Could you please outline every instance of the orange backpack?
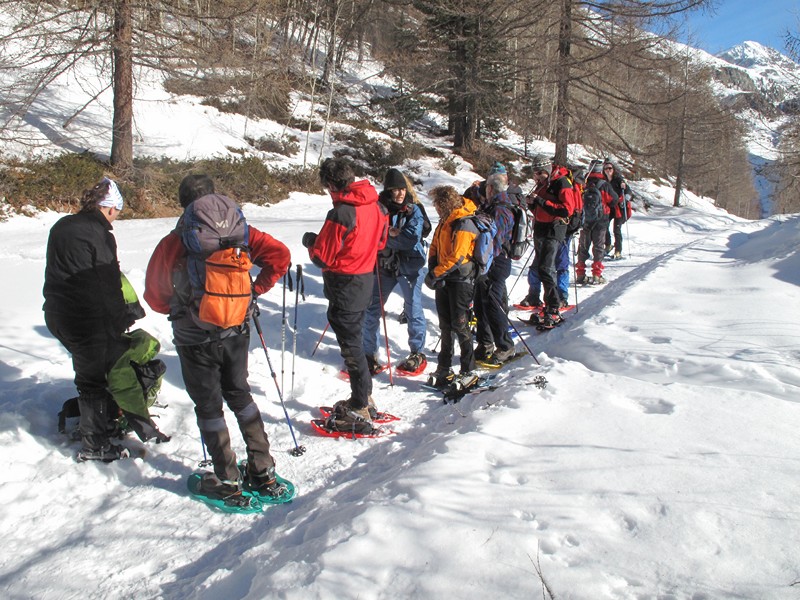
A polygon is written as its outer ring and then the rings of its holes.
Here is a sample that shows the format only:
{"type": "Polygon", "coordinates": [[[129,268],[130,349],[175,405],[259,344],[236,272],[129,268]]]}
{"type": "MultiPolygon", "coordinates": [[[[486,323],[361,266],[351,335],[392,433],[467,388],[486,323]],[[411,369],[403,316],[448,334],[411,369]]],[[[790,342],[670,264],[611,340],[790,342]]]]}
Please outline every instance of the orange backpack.
{"type": "Polygon", "coordinates": [[[205,261],[205,284],[199,307],[199,316],[202,321],[226,328],[242,324],[247,317],[247,312],[252,300],[252,285],[249,272],[253,265],[246,252],[239,248],[226,248],[212,253],[205,261]]]}

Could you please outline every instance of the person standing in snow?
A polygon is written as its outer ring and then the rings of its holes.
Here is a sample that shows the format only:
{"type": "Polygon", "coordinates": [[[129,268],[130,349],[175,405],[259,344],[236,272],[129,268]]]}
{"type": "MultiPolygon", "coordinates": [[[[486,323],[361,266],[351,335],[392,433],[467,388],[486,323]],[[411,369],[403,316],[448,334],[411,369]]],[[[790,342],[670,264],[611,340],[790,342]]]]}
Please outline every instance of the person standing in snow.
{"type": "MultiPolygon", "coordinates": [[[[615,165],[610,159],[606,158],[603,165],[603,175],[618,197],[618,202],[611,208],[612,212],[609,224],[613,223],[614,243],[612,260],[618,260],[622,258],[623,241],[622,226],[627,220],[629,216],[629,204],[632,199],[631,193],[625,180],[615,165]]],[[[606,237],[605,253],[610,255],[612,248],[612,240],[610,228],[607,228],[606,237]]]]}
{"type": "MultiPolygon", "coordinates": [[[[249,311],[243,322],[227,328],[218,327],[202,321],[193,302],[187,267],[188,251],[181,238],[183,216],[175,229],[159,242],[147,266],[144,299],[155,312],[169,315],[186,390],[194,403],[198,427],[213,464],[213,473],[204,473],[200,489],[206,495],[233,503],[242,498],[241,476],[223,413],[223,400],[235,415],[247,452],[247,477],[251,487],[260,493],[277,496],[285,490],[275,477],[275,462],[270,453],[270,445],[259,409],[252,397],[248,380],[248,361],[250,340],[249,311]]],[[[285,244],[249,225],[248,253],[251,261],[261,269],[252,286],[254,298],[270,290],[290,267],[290,253],[285,244]]],[[[185,209],[198,199],[215,195],[214,183],[206,174],[185,176],[180,185],[178,195],[181,206],[185,209]]]]}
{"type": "Polygon", "coordinates": [[[575,210],[572,185],[567,177],[568,172],[566,168],[552,164],[552,161],[543,156],[534,158],[532,168],[536,186],[529,194],[527,200],[535,219],[534,232],[534,257],[531,268],[536,268],[544,291],[544,313],[541,318],[536,313],[531,317],[529,324],[550,327],[557,325],[563,320],[559,313],[561,299],[557,283],[556,258],[560,245],[566,238],[568,220],[575,210]]]}
{"type": "Polygon", "coordinates": [[[451,368],[454,350],[453,335],[458,339],[460,350],[460,369],[459,380],[466,388],[477,379],[473,372],[476,366],[468,313],[474,294],[477,267],[472,258],[478,230],[472,219],[465,218],[475,213],[476,207],[472,201],[460,195],[456,189],[450,186],[437,186],[428,193],[440,220],[434,232],[429,252],[428,269],[424,284],[435,291],[435,300],[441,334],[441,348],[436,371],[430,375],[427,383],[442,390],[456,379],[451,368]]]}
{"type": "Polygon", "coordinates": [[[319,173],[321,183],[330,193],[333,204],[319,233],[306,232],[301,243],[308,249],[310,260],[322,270],[324,293],[329,302],[327,313],[328,321],[338,341],[348,374],[351,388],[351,398],[335,403],[332,423],[339,429],[357,432],[372,430],[372,417],[370,409],[376,410],[372,398],[372,379],[363,346],[364,316],[372,298],[378,252],[386,246],[388,234],[388,214],[383,205],[378,202],[378,193],[368,180],[356,181],[351,163],[345,158],[329,158],[322,163],[319,173]]]}
{"type": "Polygon", "coordinates": [[[508,179],[506,171],[502,164],[496,163],[487,178],[485,187],[487,202],[480,210],[493,218],[497,228],[497,234],[493,241],[493,258],[486,276],[477,278],[475,285],[474,308],[477,321],[477,338],[476,359],[486,366],[498,367],[514,355],[514,343],[508,332],[508,299],[506,281],[511,272],[510,246],[514,225],[514,218],[507,193],[508,179]]]}
{"type": "Polygon", "coordinates": [[[398,369],[411,373],[417,373],[424,369],[427,363],[424,353],[426,334],[426,323],[422,306],[422,288],[426,258],[426,253],[423,240],[426,219],[413,186],[405,175],[397,169],[388,169],[384,182],[384,189],[379,195],[379,201],[389,213],[388,239],[385,248],[378,253],[378,273],[373,290],[371,303],[366,312],[364,321],[363,346],[370,372],[374,373],[381,368],[377,356],[380,320],[386,300],[395,287],[399,285],[404,301],[403,312],[407,318],[409,356],[397,365],[398,369]]]}
{"type": "Polygon", "coordinates": [[[74,381],[79,393],[81,449],[77,456],[78,461],[95,460],[106,462],[129,457],[128,450],[110,442],[110,434],[114,429],[119,410],[108,390],[108,372],[129,346],[121,336],[134,321],[126,306],[122,289],[121,276],[112,224],[119,215],[124,203],[117,184],[109,178],[104,178],[91,189],[83,193],[79,213],[61,218],[52,228],[48,239],[43,293],[45,300],[43,308],[47,328],[71,354],[75,377],[74,381]]]}
{"type": "Polygon", "coordinates": [[[617,195],[602,173],[602,162],[592,162],[586,184],[586,191],[584,195],[584,224],[580,232],[578,252],[576,267],[576,280],[578,284],[590,283],[595,284],[602,284],[607,282],[602,275],[604,268],[603,261],[605,240],[609,222],[609,216],[617,202],[617,195]],[[596,221],[592,220],[593,216],[588,200],[590,196],[599,193],[602,213],[596,221]],[[592,257],[591,278],[587,279],[586,274],[586,261],[590,255],[590,247],[592,257]]]}

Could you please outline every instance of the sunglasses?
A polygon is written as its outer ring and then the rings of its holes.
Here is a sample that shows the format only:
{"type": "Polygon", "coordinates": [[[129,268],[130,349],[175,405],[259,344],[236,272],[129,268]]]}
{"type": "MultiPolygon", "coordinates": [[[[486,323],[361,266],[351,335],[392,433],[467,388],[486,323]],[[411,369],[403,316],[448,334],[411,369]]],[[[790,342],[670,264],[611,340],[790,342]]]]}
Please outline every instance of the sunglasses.
{"type": "Polygon", "coordinates": [[[606,167],[605,166],[604,171],[612,171],[614,170],[613,167],[606,167]]]}

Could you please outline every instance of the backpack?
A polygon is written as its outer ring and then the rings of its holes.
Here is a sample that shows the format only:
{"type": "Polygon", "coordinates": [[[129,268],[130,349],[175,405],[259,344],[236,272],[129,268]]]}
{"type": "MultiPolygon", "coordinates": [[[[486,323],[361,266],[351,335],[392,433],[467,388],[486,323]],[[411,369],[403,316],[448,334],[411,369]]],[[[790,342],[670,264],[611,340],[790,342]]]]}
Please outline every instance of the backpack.
{"type": "Polygon", "coordinates": [[[475,239],[472,259],[475,263],[478,269],[478,276],[486,275],[490,269],[494,256],[494,239],[497,235],[497,226],[495,221],[492,216],[483,212],[476,212],[462,218],[459,220],[469,220],[473,222],[478,232],[475,239]]]}
{"type": "Polygon", "coordinates": [[[422,203],[416,203],[416,206],[419,208],[423,218],[422,235],[422,239],[427,238],[430,234],[432,230],[432,225],[430,220],[422,203]]]}
{"type": "Polygon", "coordinates": [[[203,329],[226,328],[240,325],[245,322],[252,300],[252,282],[249,272],[253,265],[248,254],[249,229],[242,211],[233,200],[218,194],[210,194],[197,199],[187,206],[179,224],[180,237],[188,252],[187,271],[191,291],[190,308],[197,324],[203,329]]]}
{"type": "Polygon", "coordinates": [[[510,203],[502,203],[502,205],[508,207],[514,218],[514,224],[512,230],[511,240],[507,249],[509,257],[513,260],[519,260],[526,255],[530,246],[533,235],[533,223],[528,217],[527,210],[525,207],[510,203]]]}
{"type": "Polygon", "coordinates": [[[573,235],[582,228],[585,222],[584,217],[584,204],[583,197],[579,189],[578,184],[573,184],[573,197],[575,205],[575,210],[569,217],[566,233],[566,238],[573,235]]]}
{"type": "Polygon", "coordinates": [[[583,204],[584,224],[591,225],[600,221],[605,217],[605,213],[601,191],[596,185],[588,185],[583,193],[583,204]]]}

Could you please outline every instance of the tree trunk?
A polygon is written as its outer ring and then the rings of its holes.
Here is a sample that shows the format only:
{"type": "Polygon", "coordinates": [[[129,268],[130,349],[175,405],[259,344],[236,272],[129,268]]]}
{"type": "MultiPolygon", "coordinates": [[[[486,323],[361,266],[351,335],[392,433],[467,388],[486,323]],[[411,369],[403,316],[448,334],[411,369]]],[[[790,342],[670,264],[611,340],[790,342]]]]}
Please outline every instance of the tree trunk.
{"type": "Polygon", "coordinates": [[[571,10],[573,0],[562,0],[562,7],[559,37],[557,68],[557,98],[555,144],[555,157],[554,162],[559,165],[566,165],[569,136],[569,121],[570,117],[569,100],[570,61],[572,26],[572,19],[571,10]]]}
{"type": "Polygon", "coordinates": [[[112,131],[111,164],[117,172],[124,175],[133,168],[133,141],[132,124],[133,120],[132,99],[133,82],[132,69],[132,13],[131,0],[115,0],[114,7],[113,52],[113,120],[112,131]]]}

